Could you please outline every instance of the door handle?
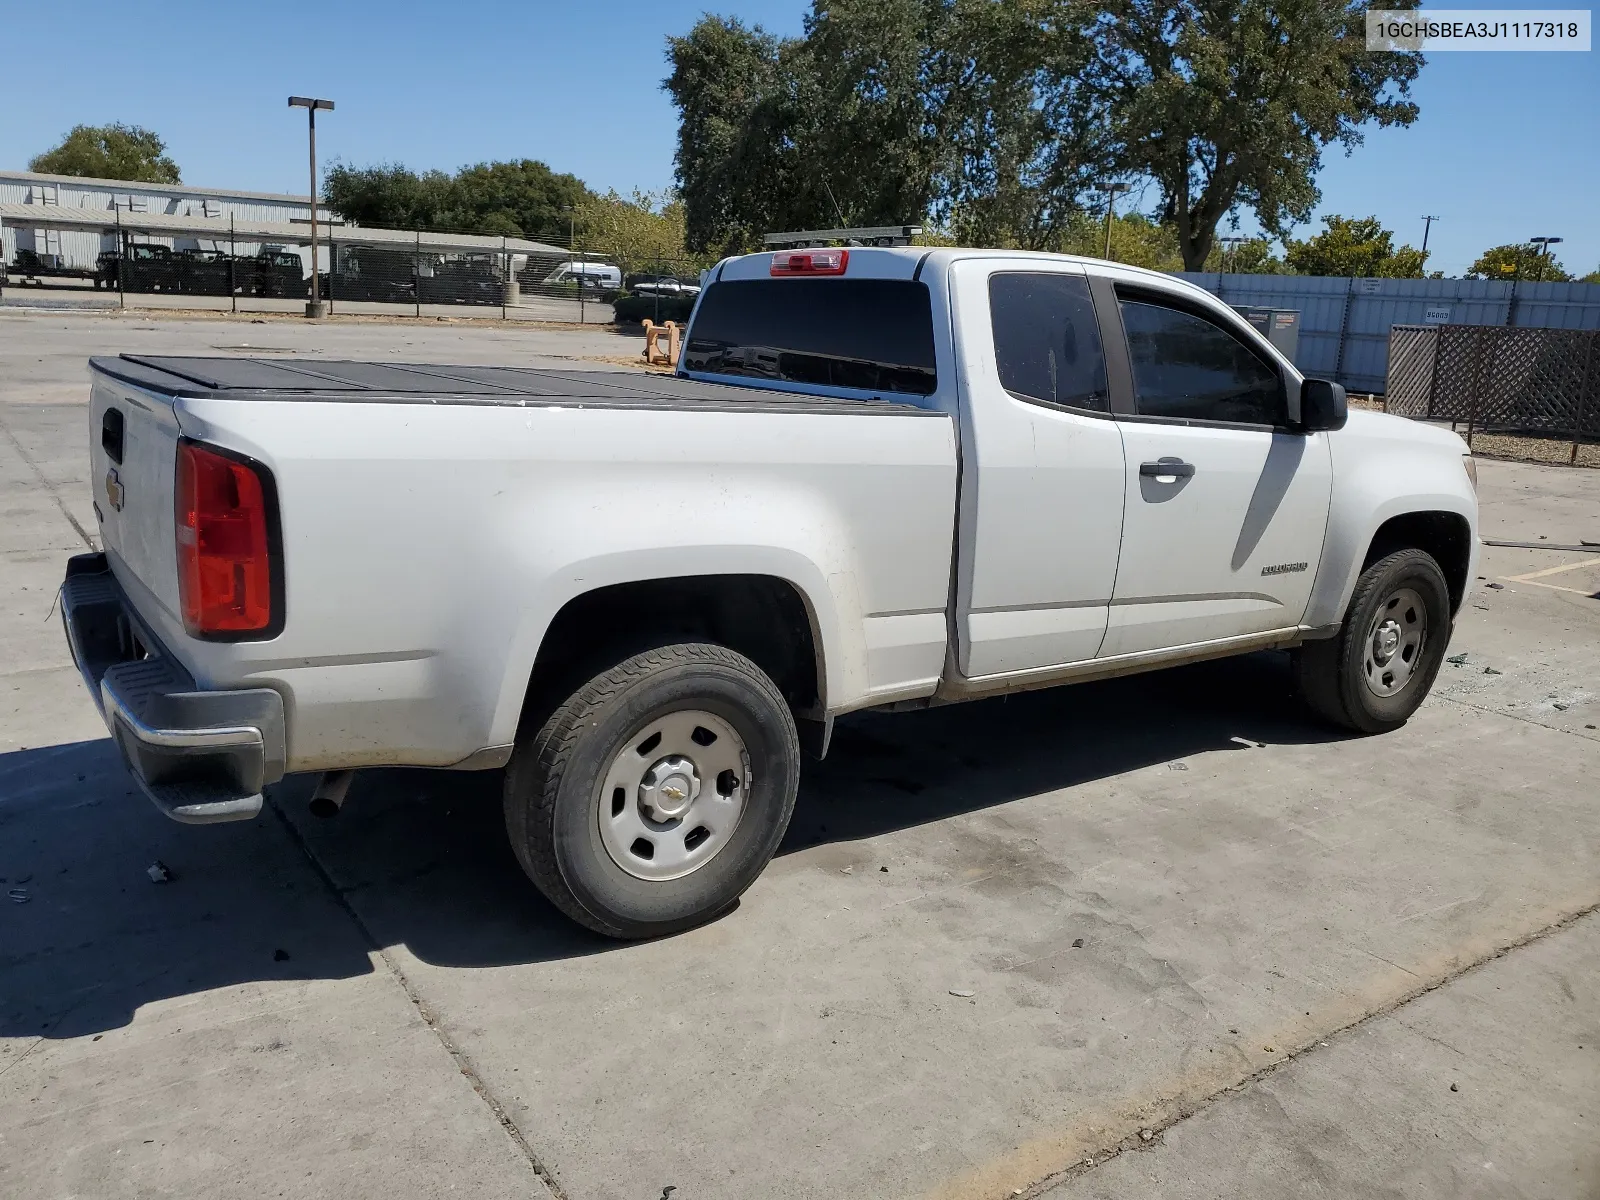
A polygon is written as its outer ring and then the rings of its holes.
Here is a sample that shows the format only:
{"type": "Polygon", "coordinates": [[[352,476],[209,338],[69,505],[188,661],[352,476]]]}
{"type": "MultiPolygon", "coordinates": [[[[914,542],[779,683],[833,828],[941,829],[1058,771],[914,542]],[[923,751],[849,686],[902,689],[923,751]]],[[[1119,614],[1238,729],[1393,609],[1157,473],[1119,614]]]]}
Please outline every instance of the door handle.
{"type": "Polygon", "coordinates": [[[1182,478],[1194,476],[1195,470],[1194,466],[1178,458],[1172,457],[1164,457],[1158,461],[1141,463],[1139,470],[1140,475],[1146,477],[1177,477],[1182,478]]]}

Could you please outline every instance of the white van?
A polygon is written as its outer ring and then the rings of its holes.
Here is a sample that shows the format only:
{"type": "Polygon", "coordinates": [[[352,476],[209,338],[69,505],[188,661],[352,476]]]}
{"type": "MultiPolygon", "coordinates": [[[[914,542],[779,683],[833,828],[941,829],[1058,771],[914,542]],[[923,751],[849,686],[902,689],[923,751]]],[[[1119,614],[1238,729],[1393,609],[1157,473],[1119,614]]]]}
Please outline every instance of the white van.
{"type": "Polygon", "coordinates": [[[588,262],[564,262],[559,264],[546,277],[543,282],[553,284],[581,281],[584,286],[600,290],[621,291],[622,273],[618,266],[606,263],[588,262]]]}

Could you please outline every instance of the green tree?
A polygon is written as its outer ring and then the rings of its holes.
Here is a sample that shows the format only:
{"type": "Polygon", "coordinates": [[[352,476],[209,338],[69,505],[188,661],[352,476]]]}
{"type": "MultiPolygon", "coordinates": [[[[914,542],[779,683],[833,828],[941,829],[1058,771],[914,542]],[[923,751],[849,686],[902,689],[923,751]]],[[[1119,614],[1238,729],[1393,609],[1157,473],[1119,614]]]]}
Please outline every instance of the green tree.
{"type": "Polygon", "coordinates": [[[1324,217],[1325,229],[1307,240],[1287,242],[1286,263],[1293,273],[1309,275],[1357,277],[1422,278],[1426,254],[1408,245],[1394,248],[1392,232],[1384,228],[1375,216],[1356,218],[1331,215],[1324,217]]]}
{"type": "MultiPolygon", "coordinates": [[[[1180,271],[1182,267],[1175,230],[1143,214],[1133,212],[1115,216],[1112,223],[1110,256],[1113,261],[1159,271],[1180,271]]],[[[1106,223],[1104,214],[1079,209],[1063,222],[1058,244],[1050,248],[1060,252],[1096,258],[1106,257],[1106,223]]]]}
{"type": "Polygon", "coordinates": [[[1292,222],[1306,219],[1321,196],[1314,182],[1325,148],[1336,143],[1349,149],[1361,142],[1365,126],[1409,125],[1419,109],[1405,97],[1424,60],[1416,53],[1367,52],[1364,41],[1365,5],[1334,0],[1108,0],[1095,29],[1114,81],[1125,170],[1154,179],[1164,191],[1164,216],[1175,225],[1185,267],[1197,270],[1209,255],[1219,220],[1239,206],[1252,210],[1266,233],[1281,237],[1292,222]]]}
{"type": "Polygon", "coordinates": [[[1539,282],[1569,281],[1573,278],[1554,257],[1542,252],[1539,246],[1531,244],[1506,244],[1486,250],[1473,264],[1466,277],[1476,279],[1523,280],[1539,282]]]}
{"type": "Polygon", "coordinates": [[[673,68],[663,85],[679,108],[680,124],[675,163],[679,188],[685,207],[687,245],[698,250],[741,251],[757,243],[760,233],[774,230],[773,216],[782,201],[781,167],[787,151],[794,107],[786,81],[786,58],[796,52],[796,40],[782,41],[758,27],[748,28],[738,20],[707,15],[684,36],[669,38],[667,56],[673,68]]]}
{"type": "Polygon", "coordinates": [[[577,209],[577,239],[579,247],[597,250],[619,258],[632,270],[678,270],[709,265],[704,257],[690,254],[685,247],[685,208],[680,198],[672,192],[652,193],[636,190],[631,197],[623,197],[613,190],[602,196],[590,196],[577,209]]]}
{"type": "Polygon", "coordinates": [[[154,183],[175,184],[181,182],[178,165],[165,153],[165,143],[156,133],[139,127],[114,123],[98,127],[77,124],[64,138],[60,144],[30,160],[29,169],[40,173],[154,183]]]}
{"type": "Polygon", "coordinates": [[[728,18],[706,16],[683,37],[668,39],[671,73],[665,83],[680,111],[677,169],[691,247],[736,250],[755,246],[759,233],[782,229],[893,224],[929,220],[966,243],[1052,248],[1109,168],[1109,116],[1103,94],[1090,85],[1095,49],[1083,33],[1081,0],[815,0],[802,38],[782,40],[728,18]]]}
{"type": "Polygon", "coordinates": [[[1579,281],[1585,283],[1600,284],[1600,268],[1597,268],[1596,270],[1582,277],[1579,281]]]}
{"type": "Polygon", "coordinates": [[[1243,274],[1288,274],[1288,265],[1273,253],[1271,243],[1266,238],[1255,238],[1238,243],[1230,248],[1214,244],[1203,269],[1209,272],[1224,272],[1243,274]]]}
{"type": "Polygon", "coordinates": [[[572,174],[555,173],[543,162],[525,159],[508,162],[482,163],[463,168],[453,176],[436,170],[418,174],[397,163],[358,168],[336,163],[327,173],[324,190],[330,208],[355,224],[400,228],[434,228],[497,236],[515,236],[566,243],[573,219],[571,214],[593,194],[572,174]]]}

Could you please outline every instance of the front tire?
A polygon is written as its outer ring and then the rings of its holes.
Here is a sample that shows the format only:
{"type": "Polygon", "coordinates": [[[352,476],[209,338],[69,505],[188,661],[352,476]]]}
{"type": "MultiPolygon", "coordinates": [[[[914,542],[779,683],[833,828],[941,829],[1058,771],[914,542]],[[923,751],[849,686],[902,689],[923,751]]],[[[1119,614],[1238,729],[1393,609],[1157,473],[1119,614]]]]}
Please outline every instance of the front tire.
{"type": "Polygon", "coordinates": [[[1312,711],[1326,720],[1361,734],[1385,733],[1402,726],[1424,700],[1440,668],[1451,633],[1452,616],[1448,585],[1435,559],[1424,551],[1406,548],[1371,564],[1359,577],[1342,627],[1334,638],[1306,643],[1293,653],[1293,677],[1296,690],[1312,711]]]}
{"type": "Polygon", "coordinates": [[[776,850],[790,819],[798,786],[799,748],[793,717],[774,683],[751,660],[719,645],[687,642],[642,652],[591,678],[534,730],[520,734],[505,781],[504,810],[510,842],[524,870],[547,898],[576,922],[613,938],[641,938],[673,933],[710,920],[728,909],[759,875],[776,850]]]}

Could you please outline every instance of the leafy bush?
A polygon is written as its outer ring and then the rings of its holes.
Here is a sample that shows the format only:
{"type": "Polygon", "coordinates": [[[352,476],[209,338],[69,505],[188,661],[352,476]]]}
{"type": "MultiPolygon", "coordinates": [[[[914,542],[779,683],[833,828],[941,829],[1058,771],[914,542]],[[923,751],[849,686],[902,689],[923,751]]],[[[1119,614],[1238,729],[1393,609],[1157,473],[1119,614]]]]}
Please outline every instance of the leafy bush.
{"type": "Polygon", "coordinates": [[[694,302],[694,296],[623,293],[614,303],[615,319],[617,323],[639,323],[646,319],[662,323],[670,320],[680,323],[688,321],[694,302]]]}

